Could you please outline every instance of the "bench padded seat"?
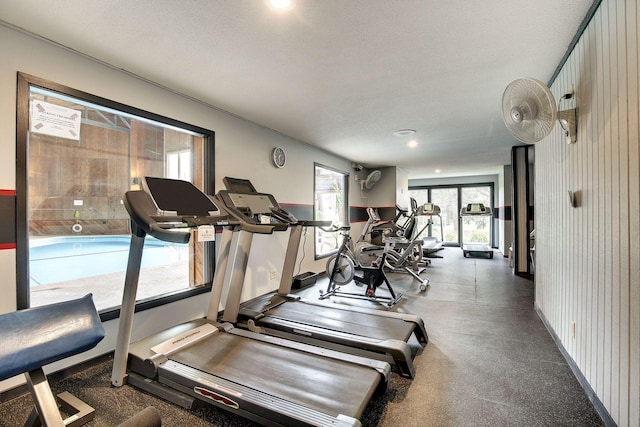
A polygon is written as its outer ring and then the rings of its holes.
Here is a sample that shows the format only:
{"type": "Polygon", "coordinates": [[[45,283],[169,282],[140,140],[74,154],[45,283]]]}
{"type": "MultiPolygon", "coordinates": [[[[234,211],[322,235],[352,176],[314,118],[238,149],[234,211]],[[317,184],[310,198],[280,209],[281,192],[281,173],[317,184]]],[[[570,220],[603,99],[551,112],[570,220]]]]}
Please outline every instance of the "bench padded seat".
{"type": "Polygon", "coordinates": [[[79,299],[33,308],[0,315],[0,381],[16,375],[32,371],[45,365],[88,350],[96,346],[105,337],[105,332],[93,302],[92,295],[89,294],[79,299]]]}

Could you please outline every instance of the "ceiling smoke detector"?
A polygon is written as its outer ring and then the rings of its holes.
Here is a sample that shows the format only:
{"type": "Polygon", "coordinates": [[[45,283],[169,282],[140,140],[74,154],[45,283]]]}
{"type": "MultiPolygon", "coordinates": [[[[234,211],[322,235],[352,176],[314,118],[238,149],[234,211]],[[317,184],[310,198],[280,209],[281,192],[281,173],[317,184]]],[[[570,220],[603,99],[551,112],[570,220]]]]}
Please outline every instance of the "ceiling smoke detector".
{"type": "Polygon", "coordinates": [[[412,129],[401,129],[403,130],[398,130],[392,133],[393,136],[398,137],[405,137],[413,135],[417,132],[416,131],[412,129]]]}

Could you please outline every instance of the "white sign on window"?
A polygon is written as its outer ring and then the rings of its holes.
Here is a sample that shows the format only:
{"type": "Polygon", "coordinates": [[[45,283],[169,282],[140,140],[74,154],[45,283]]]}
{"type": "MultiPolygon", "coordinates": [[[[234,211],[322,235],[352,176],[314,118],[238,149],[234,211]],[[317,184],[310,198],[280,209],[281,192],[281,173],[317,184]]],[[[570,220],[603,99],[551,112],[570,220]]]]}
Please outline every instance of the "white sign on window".
{"type": "Polygon", "coordinates": [[[31,110],[30,131],[43,134],[76,140],[80,140],[81,113],[77,110],[37,100],[31,101],[31,110]]]}

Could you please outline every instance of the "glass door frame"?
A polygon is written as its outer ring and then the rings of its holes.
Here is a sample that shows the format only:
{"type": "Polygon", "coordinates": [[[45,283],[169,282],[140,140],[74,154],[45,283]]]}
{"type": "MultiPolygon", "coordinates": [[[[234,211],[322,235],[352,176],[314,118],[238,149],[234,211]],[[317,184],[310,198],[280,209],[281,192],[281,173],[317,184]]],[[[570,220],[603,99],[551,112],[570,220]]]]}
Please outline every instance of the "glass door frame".
{"type": "MultiPolygon", "coordinates": [[[[478,183],[452,184],[434,185],[428,185],[410,186],[408,190],[426,190],[428,195],[428,201],[433,203],[431,189],[457,189],[457,203],[458,201],[457,212],[459,212],[462,208],[462,204],[461,200],[462,196],[462,188],[477,187],[490,187],[490,198],[492,211],[494,211],[495,198],[495,190],[493,182],[480,182],[478,183]]],[[[458,220],[458,240],[457,244],[451,242],[445,243],[445,246],[457,247],[461,247],[463,237],[462,222],[458,220]]],[[[490,226],[490,244],[492,248],[496,248],[496,240],[494,232],[495,228],[495,215],[491,217],[490,226]]]]}

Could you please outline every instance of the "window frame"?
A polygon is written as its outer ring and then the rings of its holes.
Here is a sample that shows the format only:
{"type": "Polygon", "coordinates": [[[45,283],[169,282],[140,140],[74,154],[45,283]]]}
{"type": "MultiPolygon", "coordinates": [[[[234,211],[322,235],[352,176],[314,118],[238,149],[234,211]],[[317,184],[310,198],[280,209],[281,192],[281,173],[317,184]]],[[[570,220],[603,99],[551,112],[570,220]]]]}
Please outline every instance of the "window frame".
{"type": "MultiPolygon", "coordinates": [[[[16,304],[18,310],[30,307],[29,264],[28,181],[28,147],[30,88],[34,87],[79,99],[108,108],[121,111],[157,122],[203,135],[203,189],[206,194],[215,194],[215,132],[193,125],[114,101],[18,71],[17,76],[16,116],[16,304]]],[[[136,305],[136,311],[141,311],[187,298],[210,291],[212,283],[208,282],[199,287],[138,301],[136,305]]],[[[104,321],[119,317],[120,307],[115,309],[102,311],[99,316],[104,321]]],[[[215,259],[215,246],[209,243],[205,248],[205,259],[215,259]]],[[[215,264],[211,263],[203,268],[209,269],[205,277],[214,277],[215,264]]]]}
{"type": "MultiPolygon", "coordinates": [[[[317,184],[316,179],[316,168],[322,168],[335,173],[342,175],[344,180],[344,213],[343,211],[346,223],[342,225],[350,225],[350,217],[349,194],[350,190],[349,185],[350,174],[341,170],[320,163],[314,162],[313,169],[313,194],[314,198],[313,209],[313,216],[315,220],[318,220],[317,216],[316,205],[317,184]]],[[[339,246],[334,250],[322,254],[318,254],[317,241],[318,228],[314,228],[314,259],[317,260],[328,257],[337,252],[339,246]]]]}

